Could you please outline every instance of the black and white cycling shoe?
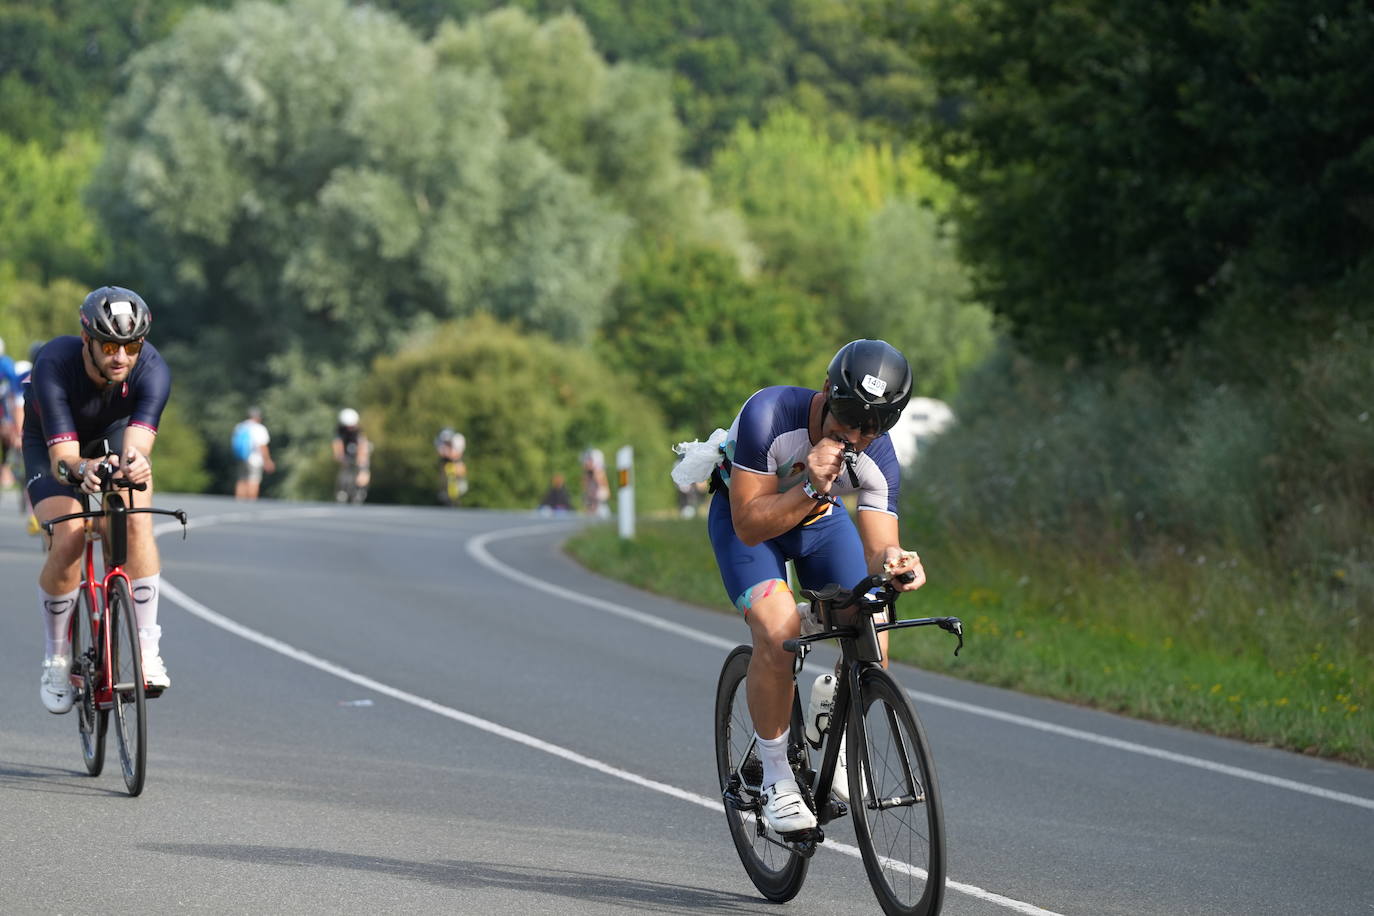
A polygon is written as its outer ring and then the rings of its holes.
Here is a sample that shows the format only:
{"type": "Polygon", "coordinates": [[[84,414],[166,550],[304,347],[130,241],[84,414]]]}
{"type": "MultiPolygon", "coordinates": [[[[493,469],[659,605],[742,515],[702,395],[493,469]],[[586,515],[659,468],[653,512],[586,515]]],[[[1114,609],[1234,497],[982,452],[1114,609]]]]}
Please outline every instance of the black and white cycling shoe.
{"type": "Polygon", "coordinates": [[[807,806],[795,779],[783,779],[765,789],[761,798],[763,816],[769,827],[779,834],[789,834],[799,831],[812,829],[818,825],[814,814],[807,806]]]}

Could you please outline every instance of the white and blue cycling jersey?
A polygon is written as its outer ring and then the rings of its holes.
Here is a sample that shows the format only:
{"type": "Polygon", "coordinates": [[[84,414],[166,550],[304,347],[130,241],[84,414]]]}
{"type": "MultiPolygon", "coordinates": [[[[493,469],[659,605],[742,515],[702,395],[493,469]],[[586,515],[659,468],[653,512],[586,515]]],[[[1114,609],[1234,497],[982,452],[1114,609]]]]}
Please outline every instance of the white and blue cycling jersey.
{"type": "MultiPolygon", "coordinates": [[[[786,583],[785,562],[792,559],[803,588],[819,588],[834,582],[848,588],[867,574],[867,562],[857,529],[841,505],[817,502],[817,510],[788,532],[750,548],[735,535],[727,493],[711,501],[708,528],[729,599],[747,614],[752,587],[773,579],[786,583]]],[[[722,446],[723,457],[716,470],[727,488],[733,474],[750,472],[776,476],[780,493],[801,485],[806,475],[806,457],[813,446],[809,431],[810,409],[816,390],[798,387],[779,386],[762,389],[750,397],[732,423],[722,446]]],[[[871,442],[853,463],[858,483],[856,487],[845,470],[831,486],[833,496],[855,493],[858,511],[879,511],[896,517],[900,486],[900,468],[890,438],[884,433],[871,442]]]]}

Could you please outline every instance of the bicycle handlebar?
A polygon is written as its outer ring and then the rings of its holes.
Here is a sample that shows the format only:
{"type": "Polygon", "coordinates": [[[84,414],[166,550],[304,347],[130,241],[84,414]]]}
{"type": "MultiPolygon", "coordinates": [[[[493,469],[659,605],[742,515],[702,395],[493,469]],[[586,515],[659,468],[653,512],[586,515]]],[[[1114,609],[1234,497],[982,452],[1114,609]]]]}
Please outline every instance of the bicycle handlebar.
{"type": "MultiPolygon", "coordinates": [[[[119,488],[127,489],[133,491],[144,491],[148,488],[146,483],[135,483],[126,479],[115,479],[114,475],[118,469],[115,465],[109,463],[108,458],[113,456],[108,453],[105,458],[100,461],[96,468],[97,475],[101,481],[101,487],[100,492],[109,492],[119,488]]],[[[80,486],[79,480],[73,484],[73,475],[72,470],[65,460],[60,460],[57,468],[60,476],[70,484],[80,486]]]]}
{"type": "MultiPolygon", "coordinates": [[[[817,591],[804,590],[803,594],[812,599],[839,608],[856,607],[863,613],[875,615],[889,608],[893,609],[893,620],[875,627],[877,632],[910,627],[935,625],[956,636],[959,641],[953,654],[958,655],[964,644],[962,621],[956,617],[934,617],[900,621],[895,620],[895,602],[900,593],[892,585],[894,577],[885,573],[877,573],[866,577],[851,589],[845,590],[833,583],[817,591]]],[[[797,653],[802,647],[821,640],[858,635],[859,629],[855,626],[835,626],[823,632],[784,640],[781,646],[787,651],[797,653]]],[[[915,573],[910,571],[895,577],[897,581],[905,583],[915,580],[915,573]]]]}

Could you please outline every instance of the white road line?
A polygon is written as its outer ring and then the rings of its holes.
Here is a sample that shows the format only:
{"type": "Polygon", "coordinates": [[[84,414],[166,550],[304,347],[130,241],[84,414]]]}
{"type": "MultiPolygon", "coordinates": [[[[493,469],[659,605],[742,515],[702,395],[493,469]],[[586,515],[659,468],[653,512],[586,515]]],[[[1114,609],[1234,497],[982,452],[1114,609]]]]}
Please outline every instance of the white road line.
{"type": "MultiPolygon", "coordinates": [[[[164,579],[161,584],[163,595],[204,621],[246,640],[351,683],[427,711],[622,780],[718,812],[722,802],[620,768],[530,735],[396,688],[357,673],[241,624],[209,608],[164,579]]],[[[947,889],[1030,916],[1062,916],[1055,912],[972,885],[947,879],[947,889]]],[[[258,520],[274,517],[289,517],[289,513],[247,513],[205,517],[199,520],[199,528],[223,522],[258,520]]],[[[860,860],[862,855],[857,847],[828,839],[822,847],[860,860]]],[[[158,526],[157,533],[175,530],[180,526],[166,524],[158,526]]],[[[661,623],[648,615],[632,612],[637,620],[639,616],[661,623]]],[[[667,629],[695,632],[672,624],[667,629]]]]}
{"type": "MultiPolygon", "coordinates": [[[[1358,807],[1374,810],[1374,800],[1280,777],[1065,726],[1046,721],[909,689],[908,693],[918,701],[1111,748],[1150,757],[1358,807]]],[[[628,619],[728,650],[738,643],[691,629],[620,605],[553,586],[496,560],[486,548],[493,541],[540,534],[553,530],[554,526],[544,525],[493,532],[470,539],[467,548],[470,555],[487,567],[527,586],[628,619]]]]}

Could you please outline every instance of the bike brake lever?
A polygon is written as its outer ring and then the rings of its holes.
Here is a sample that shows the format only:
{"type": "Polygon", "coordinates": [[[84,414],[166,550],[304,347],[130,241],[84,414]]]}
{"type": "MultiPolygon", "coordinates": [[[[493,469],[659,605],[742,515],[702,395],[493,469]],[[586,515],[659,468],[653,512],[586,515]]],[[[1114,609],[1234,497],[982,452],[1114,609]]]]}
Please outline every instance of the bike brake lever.
{"type": "Polygon", "coordinates": [[[938,625],[943,629],[955,635],[958,639],[958,643],[953,653],[957,657],[964,644],[962,621],[957,618],[948,618],[943,620],[939,621],[938,625]]]}

